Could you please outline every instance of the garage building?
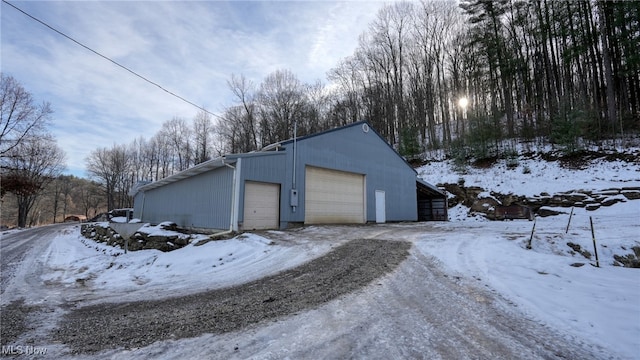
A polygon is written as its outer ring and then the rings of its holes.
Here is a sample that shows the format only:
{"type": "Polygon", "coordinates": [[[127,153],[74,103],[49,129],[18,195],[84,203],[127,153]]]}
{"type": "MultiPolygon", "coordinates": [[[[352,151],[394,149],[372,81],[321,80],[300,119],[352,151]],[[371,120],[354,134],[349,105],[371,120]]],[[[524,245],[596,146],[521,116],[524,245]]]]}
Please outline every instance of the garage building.
{"type": "Polygon", "coordinates": [[[134,197],[134,217],[150,223],[172,221],[185,228],[231,230],[284,229],[293,224],[359,224],[369,222],[386,222],[428,220],[447,220],[446,195],[439,189],[417,178],[415,170],[366,122],[358,122],[346,126],[316,134],[267,146],[263,150],[251,153],[227,155],[207,161],[189,169],[158,181],[138,186],[131,192],[134,197]]]}

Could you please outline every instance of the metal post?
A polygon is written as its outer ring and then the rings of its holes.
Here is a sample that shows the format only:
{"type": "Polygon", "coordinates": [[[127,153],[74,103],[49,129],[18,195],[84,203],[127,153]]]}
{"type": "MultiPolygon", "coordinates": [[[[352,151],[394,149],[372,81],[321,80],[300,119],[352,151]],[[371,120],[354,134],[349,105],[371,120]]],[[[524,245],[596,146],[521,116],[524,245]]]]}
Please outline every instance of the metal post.
{"type": "MultiPolygon", "coordinates": [[[[296,169],[297,163],[297,118],[294,122],[294,127],[293,148],[293,165],[292,186],[292,193],[296,191],[296,181],[297,173],[296,169]]],[[[292,206],[292,212],[295,213],[297,208],[297,202],[296,205],[295,205],[292,206]]]]}
{"type": "Polygon", "coordinates": [[[534,216],[534,222],[530,237],[528,244],[526,248],[528,249],[532,249],[532,239],[534,234],[536,223],[536,219],[534,216]]]}
{"type": "Polygon", "coordinates": [[[599,267],[599,262],[596,244],[596,242],[592,218],[590,215],[590,221],[592,237],[594,247],[594,251],[596,260],[596,267],[599,267]]]}
{"type": "Polygon", "coordinates": [[[566,229],[565,234],[567,234],[569,229],[570,224],[572,217],[574,209],[574,207],[572,207],[570,215],[566,229]]]}

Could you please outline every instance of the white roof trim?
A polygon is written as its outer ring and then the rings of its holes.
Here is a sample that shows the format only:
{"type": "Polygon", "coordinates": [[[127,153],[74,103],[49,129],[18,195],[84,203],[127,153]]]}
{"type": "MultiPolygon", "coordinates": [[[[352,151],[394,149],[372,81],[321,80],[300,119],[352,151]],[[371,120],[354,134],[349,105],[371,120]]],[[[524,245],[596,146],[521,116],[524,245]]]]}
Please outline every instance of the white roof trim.
{"type": "Polygon", "coordinates": [[[222,167],[226,164],[235,163],[236,160],[229,160],[225,163],[225,157],[220,157],[218,158],[212,159],[185,170],[162,179],[137,188],[135,192],[142,191],[146,191],[150,190],[175,182],[200,174],[214,169],[222,167]]]}
{"type": "Polygon", "coordinates": [[[238,158],[245,158],[262,156],[285,155],[285,152],[251,152],[253,153],[230,154],[207,161],[185,170],[162,179],[141,186],[137,184],[130,190],[129,195],[134,196],[140,191],[147,191],[203,173],[212,170],[231,164],[236,163],[238,158]]]}

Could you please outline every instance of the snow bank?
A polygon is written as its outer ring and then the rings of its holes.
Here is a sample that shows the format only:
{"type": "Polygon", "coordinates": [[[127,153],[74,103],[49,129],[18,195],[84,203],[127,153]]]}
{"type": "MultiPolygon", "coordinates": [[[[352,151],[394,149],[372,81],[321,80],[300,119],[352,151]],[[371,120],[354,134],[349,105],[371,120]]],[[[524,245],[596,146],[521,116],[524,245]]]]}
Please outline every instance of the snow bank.
{"type": "MultiPolygon", "coordinates": [[[[313,251],[300,247],[276,245],[270,240],[256,234],[243,234],[232,239],[212,241],[196,247],[197,240],[183,248],[169,252],[163,252],[156,250],[141,250],[125,254],[122,250],[87,239],[79,235],[67,235],[58,237],[52,241],[52,247],[45,260],[52,271],[41,279],[46,282],[59,282],[71,287],[80,284],[91,287],[91,293],[84,300],[89,302],[119,302],[187,294],[244,283],[297,265],[325,251],[329,251],[329,246],[320,246],[313,251]]],[[[165,234],[160,229],[154,233],[165,234]]]]}

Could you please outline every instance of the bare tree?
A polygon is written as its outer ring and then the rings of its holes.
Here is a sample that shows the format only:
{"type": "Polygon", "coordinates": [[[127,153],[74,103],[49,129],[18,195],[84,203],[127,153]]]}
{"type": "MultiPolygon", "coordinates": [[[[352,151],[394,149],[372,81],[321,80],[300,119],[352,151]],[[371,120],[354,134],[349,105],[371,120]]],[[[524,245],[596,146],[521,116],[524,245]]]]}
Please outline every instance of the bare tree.
{"type": "Polygon", "coordinates": [[[222,148],[219,150],[223,153],[242,153],[256,150],[251,139],[251,138],[245,130],[247,125],[248,120],[245,112],[242,106],[233,106],[227,108],[223,114],[222,119],[217,125],[216,130],[223,139],[222,148]]]}
{"type": "Polygon", "coordinates": [[[92,210],[91,215],[95,216],[99,207],[103,204],[104,197],[100,194],[101,191],[100,186],[98,183],[91,181],[84,181],[81,185],[78,190],[78,194],[80,201],[81,207],[84,212],[84,214],[88,219],[90,216],[90,210],[92,210]]]}
{"type": "Polygon", "coordinates": [[[60,201],[60,197],[62,193],[62,182],[61,176],[52,181],[50,188],[51,188],[51,194],[52,202],[51,206],[53,221],[54,225],[57,221],[57,218],[60,201]]]}
{"type": "Polygon", "coordinates": [[[289,70],[279,70],[267,76],[260,87],[259,95],[261,142],[263,146],[293,137],[293,123],[302,116],[304,106],[304,92],[303,85],[293,73],[289,70]]]}
{"type": "Polygon", "coordinates": [[[301,117],[297,119],[297,136],[304,136],[328,129],[329,125],[329,116],[331,109],[331,95],[325,86],[321,81],[317,80],[314,84],[304,84],[303,89],[304,100],[301,117]]]}
{"type": "Polygon", "coordinates": [[[204,111],[200,111],[193,119],[193,134],[195,145],[195,152],[194,165],[207,161],[211,158],[212,149],[212,141],[214,130],[214,128],[210,114],[204,111]]]}
{"type": "Polygon", "coordinates": [[[355,56],[351,56],[342,60],[335,68],[330,70],[327,76],[339,90],[332,96],[335,98],[333,109],[330,109],[330,116],[334,116],[330,121],[332,126],[340,126],[361,120],[363,116],[362,113],[364,107],[362,103],[362,97],[364,86],[361,64],[355,56]]]}
{"type": "MultiPolygon", "coordinates": [[[[252,82],[248,80],[242,75],[239,76],[231,75],[231,79],[226,83],[236,97],[237,106],[232,110],[227,110],[228,113],[233,112],[233,116],[238,122],[240,132],[238,135],[243,139],[237,139],[243,152],[250,151],[258,149],[258,125],[256,122],[256,115],[255,88],[252,82]]],[[[228,124],[220,125],[224,127],[230,127],[228,124]]]]}
{"type": "Polygon", "coordinates": [[[72,200],[71,192],[76,185],[76,178],[72,175],[60,175],[50,183],[48,190],[50,201],[50,211],[52,214],[52,222],[56,223],[58,219],[59,209],[62,205],[62,221],[66,218],[67,211],[72,200]]]}
{"type": "Polygon", "coordinates": [[[36,137],[24,138],[7,152],[2,160],[2,185],[1,192],[3,196],[7,191],[16,195],[18,210],[18,227],[25,227],[31,210],[36,203],[44,188],[60,174],[64,168],[65,155],[62,149],[58,147],[55,140],[49,134],[43,134],[36,137]]]}
{"type": "Polygon", "coordinates": [[[57,178],[61,183],[61,191],[60,195],[62,196],[63,207],[62,212],[62,216],[63,222],[67,215],[67,212],[70,206],[70,202],[72,202],[72,191],[76,183],[76,178],[72,175],[62,175],[57,178]]]}
{"type": "Polygon", "coordinates": [[[116,204],[121,205],[127,202],[121,198],[124,192],[125,196],[129,188],[123,189],[129,182],[125,180],[128,176],[129,160],[125,146],[114,145],[111,149],[105,148],[101,148],[94,151],[86,158],[87,170],[89,176],[97,181],[102,187],[107,199],[107,206],[108,210],[116,209],[116,204]]]}
{"type": "Polygon", "coordinates": [[[0,72],[0,156],[3,156],[28,138],[30,134],[35,133],[42,130],[52,111],[50,107],[49,103],[35,104],[31,94],[24,89],[17,80],[0,72]]]}
{"type": "Polygon", "coordinates": [[[174,172],[173,165],[174,152],[167,134],[163,131],[160,132],[156,133],[151,140],[151,149],[155,152],[156,156],[155,179],[160,179],[170,175],[174,172]]]}
{"type": "Polygon", "coordinates": [[[179,117],[175,117],[171,120],[164,122],[160,132],[167,142],[168,146],[172,149],[172,153],[175,157],[173,160],[174,167],[176,171],[180,171],[185,170],[193,164],[193,148],[191,140],[191,129],[188,125],[185,119],[179,117]]]}

